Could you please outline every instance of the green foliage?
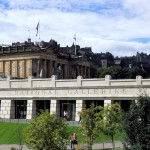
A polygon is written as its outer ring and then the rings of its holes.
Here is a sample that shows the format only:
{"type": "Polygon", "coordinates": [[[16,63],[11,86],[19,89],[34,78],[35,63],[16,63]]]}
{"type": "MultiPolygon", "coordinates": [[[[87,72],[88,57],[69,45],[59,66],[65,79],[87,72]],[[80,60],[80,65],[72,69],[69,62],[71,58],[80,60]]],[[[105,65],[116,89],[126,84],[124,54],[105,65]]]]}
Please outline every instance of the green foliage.
{"type": "Polygon", "coordinates": [[[83,134],[85,135],[85,143],[86,141],[88,145],[88,149],[91,150],[92,148],[92,146],[93,142],[97,135],[96,120],[95,112],[95,108],[94,104],[91,104],[90,108],[85,109],[84,108],[80,114],[82,118],[82,122],[81,122],[83,134]]]}
{"type": "Polygon", "coordinates": [[[54,114],[50,115],[48,111],[42,111],[41,113],[31,120],[30,125],[26,128],[25,133],[25,142],[29,148],[40,150],[51,150],[49,149],[57,150],[65,150],[66,148],[66,140],[68,137],[67,131],[66,126],[67,128],[66,122],[65,124],[66,121],[60,118],[57,118],[54,114]]]}
{"type": "MultiPolygon", "coordinates": [[[[114,142],[114,136],[117,132],[121,131],[122,127],[122,121],[121,123],[122,117],[122,113],[123,115],[120,105],[117,103],[113,103],[115,104],[107,104],[109,105],[102,107],[104,108],[100,107],[99,110],[100,110],[97,114],[97,125],[98,129],[104,133],[105,134],[111,137],[112,141],[113,144],[114,142]]],[[[113,145],[114,147],[114,144],[113,145]]]]}
{"type": "Polygon", "coordinates": [[[106,52],[106,58],[112,61],[114,60],[114,56],[109,52],[106,52]]]}
{"type": "Polygon", "coordinates": [[[137,75],[142,75],[140,76],[146,77],[146,72],[140,68],[138,67],[131,67],[133,68],[128,68],[128,72],[127,73],[126,78],[133,79],[135,79],[137,75]]]}
{"type": "Polygon", "coordinates": [[[116,79],[121,78],[122,74],[122,68],[117,66],[110,66],[112,67],[104,68],[99,68],[98,71],[98,75],[100,78],[104,78],[106,74],[107,76],[108,74],[112,76],[113,79],[116,79]]]}
{"type": "Polygon", "coordinates": [[[91,66],[90,71],[90,77],[92,78],[94,78],[98,77],[97,66],[96,66],[93,64],[91,64],[90,68],[91,66]]]}
{"type": "Polygon", "coordinates": [[[143,78],[147,77],[147,73],[143,70],[141,68],[137,67],[127,68],[129,67],[122,68],[119,66],[110,66],[112,67],[102,68],[98,68],[97,73],[96,75],[101,78],[102,78],[106,77],[104,76],[108,74],[112,76],[113,79],[135,79],[137,75],[141,75],[143,78]]]}
{"type": "Polygon", "coordinates": [[[148,117],[150,114],[150,97],[144,96],[139,96],[137,102],[135,102],[133,101],[128,112],[126,113],[124,117],[124,121],[123,126],[126,133],[125,144],[125,149],[128,150],[146,150],[150,149],[150,121],[148,121],[148,117]]]}
{"type": "Polygon", "coordinates": [[[27,123],[16,123],[10,122],[12,123],[6,122],[0,122],[0,144],[20,144],[20,139],[21,139],[23,144],[24,140],[23,131],[28,125],[27,123]],[[20,132],[18,135],[18,131],[20,132]]]}

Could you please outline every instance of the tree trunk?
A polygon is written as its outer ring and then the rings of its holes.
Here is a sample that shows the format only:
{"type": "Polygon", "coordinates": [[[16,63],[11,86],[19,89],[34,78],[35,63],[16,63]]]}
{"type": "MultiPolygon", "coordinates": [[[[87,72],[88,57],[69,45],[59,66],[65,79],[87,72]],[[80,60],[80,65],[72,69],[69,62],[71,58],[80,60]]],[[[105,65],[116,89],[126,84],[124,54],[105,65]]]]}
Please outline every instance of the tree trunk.
{"type": "Polygon", "coordinates": [[[114,139],[113,135],[111,135],[112,143],[112,150],[114,150],[114,139]]]}
{"type": "Polygon", "coordinates": [[[88,144],[88,150],[92,150],[92,145],[91,142],[92,144],[91,139],[92,139],[90,135],[90,142],[88,144]]]}

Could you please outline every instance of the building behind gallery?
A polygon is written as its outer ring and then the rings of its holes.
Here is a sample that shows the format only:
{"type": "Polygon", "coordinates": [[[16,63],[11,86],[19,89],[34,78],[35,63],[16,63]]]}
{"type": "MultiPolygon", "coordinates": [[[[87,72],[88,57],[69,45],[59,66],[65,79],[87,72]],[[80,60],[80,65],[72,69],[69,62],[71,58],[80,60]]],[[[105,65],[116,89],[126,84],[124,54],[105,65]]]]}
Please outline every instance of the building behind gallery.
{"type": "Polygon", "coordinates": [[[59,45],[55,40],[50,40],[50,42],[45,42],[43,41],[39,43],[35,43],[31,42],[31,39],[29,39],[23,43],[13,43],[11,44],[13,45],[4,47],[5,46],[0,46],[0,75],[4,77],[10,76],[13,78],[23,79],[32,76],[35,78],[49,78],[53,75],[56,75],[58,79],[68,79],[75,78],[79,75],[81,75],[85,78],[90,78],[90,66],[91,62],[90,58],[86,55],[85,51],[90,51],[92,54],[91,48],[80,48],[80,46],[74,44],[70,47],[66,46],[67,47],[60,47],[60,43],[59,45]]]}
{"type": "MultiPolygon", "coordinates": [[[[22,43],[18,42],[5,46],[4,45],[0,46],[0,78],[2,82],[0,82],[1,85],[3,80],[7,80],[8,77],[10,80],[20,80],[18,81],[27,80],[30,78],[34,79],[39,80],[47,78],[51,78],[52,75],[55,75],[57,79],[76,79],[78,75],[84,78],[90,78],[90,68],[91,62],[90,58],[86,54],[86,50],[88,53],[92,53],[91,47],[80,48],[80,46],[73,43],[71,47],[65,46],[67,47],[61,47],[56,41],[51,39],[49,42],[44,42],[44,41],[33,43],[30,38],[29,40],[22,43]]],[[[14,112],[8,117],[7,115],[3,116],[2,114],[1,118],[26,118],[27,107],[28,103],[27,100],[23,100],[19,99],[14,100],[12,99],[10,103],[12,109],[11,112],[14,112]]],[[[36,114],[42,109],[47,109],[50,111],[50,100],[43,100],[42,98],[35,102],[35,106],[36,114]]],[[[61,109],[74,109],[72,105],[67,101],[69,100],[65,100],[62,102],[65,108],[61,109]]],[[[0,100],[0,106],[2,107],[1,112],[5,112],[6,111],[3,105],[7,105],[8,100],[6,98],[6,101],[0,100]]]]}

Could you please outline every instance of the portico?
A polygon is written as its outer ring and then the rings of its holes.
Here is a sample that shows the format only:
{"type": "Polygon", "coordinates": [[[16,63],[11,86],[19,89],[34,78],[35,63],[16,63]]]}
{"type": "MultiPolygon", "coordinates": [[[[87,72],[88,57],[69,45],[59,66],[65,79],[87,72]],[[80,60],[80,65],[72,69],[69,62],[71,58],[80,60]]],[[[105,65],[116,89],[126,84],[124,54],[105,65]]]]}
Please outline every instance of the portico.
{"type": "Polygon", "coordinates": [[[143,80],[141,76],[137,76],[136,79],[116,80],[111,79],[111,76],[107,75],[103,78],[91,79],[84,79],[80,76],[77,77],[77,79],[69,79],[57,80],[55,74],[50,78],[45,78],[39,79],[30,77],[29,79],[12,80],[8,77],[0,80],[0,118],[21,118],[30,119],[38,113],[42,109],[47,109],[51,114],[54,113],[59,117],[63,117],[63,112],[67,110],[68,120],[74,120],[78,121],[79,117],[78,113],[83,109],[81,108],[89,107],[93,101],[96,105],[103,105],[105,106],[116,101],[121,102],[123,106],[126,105],[128,106],[130,103],[129,101],[137,99],[138,96],[143,93],[150,94],[150,79],[144,79],[143,80]]]}

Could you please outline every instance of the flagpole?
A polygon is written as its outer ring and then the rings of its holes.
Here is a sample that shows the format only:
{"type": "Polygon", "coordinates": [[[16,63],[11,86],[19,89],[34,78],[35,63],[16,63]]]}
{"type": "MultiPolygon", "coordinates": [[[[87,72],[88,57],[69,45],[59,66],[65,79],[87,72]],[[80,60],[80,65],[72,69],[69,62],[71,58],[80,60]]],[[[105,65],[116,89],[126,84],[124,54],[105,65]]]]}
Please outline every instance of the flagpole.
{"type": "Polygon", "coordinates": [[[75,57],[76,55],[76,34],[74,35],[75,45],[75,57]]]}
{"type": "Polygon", "coordinates": [[[40,19],[39,21],[39,47],[40,45],[40,19]]]}
{"type": "Polygon", "coordinates": [[[29,39],[30,37],[30,29],[28,29],[29,39]]]}
{"type": "Polygon", "coordinates": [[[76,54],[76,40],[75,42],[75,56],[76,54]]]}

